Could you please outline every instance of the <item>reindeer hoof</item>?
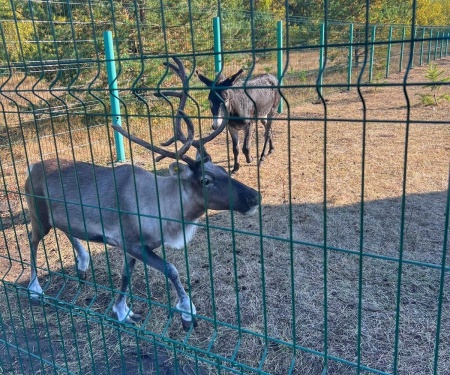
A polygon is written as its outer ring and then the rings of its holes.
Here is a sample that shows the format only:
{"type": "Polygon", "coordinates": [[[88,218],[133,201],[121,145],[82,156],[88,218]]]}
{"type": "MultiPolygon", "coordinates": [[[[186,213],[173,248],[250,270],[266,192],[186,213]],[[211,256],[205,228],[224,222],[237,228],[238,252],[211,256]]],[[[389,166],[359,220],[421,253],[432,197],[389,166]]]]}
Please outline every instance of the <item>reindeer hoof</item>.
{"type": "Polygon", "coordinates": [[[137,323],[142,320],[142,316],[139,314],[134,313],[130,313],[125,319],[125,322],[129,324],[133,324],[133,325],[137,323]]]}
{"type": "Polygon", "coordinates": [[[30,294],[30,301],[31,305],[36,306],[38,306],[42,304],[43,302],[42,296],[39,296],[35,294],[30,294]]]}
{"type": "Polygon", "coordinates": [[[140,314],[132,313],[131,315],[130,313],[130,318],[135,322],[143,320],[142,319],[142,315],[140,314]]]}
{"type": "Polygon", "coordinates": [[[86,271],[82,271],[78,269],[77,270],[77,271],[79,279],[84,280],[88,279],[87,278],[87,273],[86,271]]]}
{"type": "Polygon", "coordinates": [[[86,280],[87,279],[87,267],[83,267],[79,268],[80,262],[80,261],[77,256],[75,264],[75,268],[79,279],[84,280],[86,280]],[[86,268],[85,270],[80,269],[82,268],[86,268]]]}
{"type": "Polygon", "coordinates": [[[191,326],[192,325],[195,329],[198,325],[197,321],[193,316],[191,321],[183,320],[185,319],[181,318],[182,322],[183,329],[186,333],[187,332],[190,330],[191,326]]]}

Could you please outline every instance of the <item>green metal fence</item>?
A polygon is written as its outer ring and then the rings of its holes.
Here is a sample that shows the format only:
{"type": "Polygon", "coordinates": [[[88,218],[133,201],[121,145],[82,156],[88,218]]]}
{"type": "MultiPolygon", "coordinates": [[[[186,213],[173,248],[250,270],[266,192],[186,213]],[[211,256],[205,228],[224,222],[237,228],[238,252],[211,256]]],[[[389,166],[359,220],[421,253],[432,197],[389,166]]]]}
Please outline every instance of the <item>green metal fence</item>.
{"type": "MultiPolygon", "coordinates": [[[[322,20],[291,16],[286,8],[283,17],[256,12],[251,5],[244,10],[228,10],[219,3],[203,9],[190,2],[110,1],[3,1],[0,22],[0,239],[0,368],[2,373],[161,374],[446,374],[450,373],[450,288],[448,259],[450,154],[449,55],[450,27],[416,27],[414,11],[410,24],[400,25],[337,22],[326,11],[322,20]],[[262,198],[258,213],[251,217],[211,211],[198,224],[196,236],[179,252],[164,246],[159,253],[178,268],[182,282],[197,307],[198,328],[183,332],[175,306],[176,296],[167,278],[140,265],[133,274],[133,286],[126,295],[130,306],[145,317],[136,325],[118,322],[112,308],[119,291],[123,255],[113,247],[86,241],[91,260],[86,281],[77,275],[74,246],[58,231],[49,232],[38,252],[38,276],[45,294],[40,303],[31,303],[28,287],[30,262],[29,213],[25,201],[24,183],[29,165],[37,161],[55,157],[106,165],[114,164],[118,156],[111,127],[118,114],[110,98],[119,103],[121,125],[155,145],[173,136],[173,107],[152,93],[164,89],[182,90],[182,84],[162,65],[176,55],[187,65],[191,97],[187,109],[199,133],[208,133],[211,120],[206,89],[194,74],[196,68],[213,78],[219,52],[223,74],[231,74],[243,67],[247,75],[269,72],[281,78],[282,112],[274,121],[275,152],[263,164],[251,163],[243,167],[235,178],[260,191],[262,198]],[[105,57],[104,31],[112,30],[114,59],[105,57]],[[116,79],[107,76],[107,61],[116,67],[116,79]],[[221,36],[214,39],[213,21],[221,36]]],[[[168,175],[166,161],[156,162],[148,151],[125,142],[125,159],[160,175],[168,175]]],[[[207,148],[216,163],[230,170],[232,154],[225,132],[207,148]]],[[[252,153],[261,150],[263,130],[257,128],[252,153]]]]}

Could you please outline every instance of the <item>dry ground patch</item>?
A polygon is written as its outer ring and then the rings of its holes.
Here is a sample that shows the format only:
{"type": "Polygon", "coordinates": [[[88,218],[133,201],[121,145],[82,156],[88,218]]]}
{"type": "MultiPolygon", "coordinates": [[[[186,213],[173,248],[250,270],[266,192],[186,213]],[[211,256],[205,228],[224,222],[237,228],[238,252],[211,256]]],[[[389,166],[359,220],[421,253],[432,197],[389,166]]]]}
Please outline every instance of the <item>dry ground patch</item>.
{"type": "MultiPolygon", "coordinates": [[[[74,267],[73,251],[63,236],[49,234],[45,242],[46,257],[39,256],[40,278],[47,294],[60,300],[61,304],[31,305],[22,291],[28,282],[28,244],[22,202],[17,190],[24,176],[15,177],[14,169],[2,165],[2,181],[10,181],[8,187],[0,192],[2,236],[0,240],[0,264],[5,296],[0,303],[1,338],[13,345],[0,345],[0,364],[4,373],[53,372],[51,364],[57,364],[60,372],[111,374],[159,371],[163,373],[217,373],[214,367],[200,361],[190,361],[174,350],[154,349],[152,332],[169,340],[178,340],[224,358],[243,363],[247,368],[242,373],[250,373],[252,368],[275,374],[288,373],[294,357],[293,374],[322,374],[325,346],[328,354],[328,374],[352,374],[357,372],[347,361],[391,374],[396,360],[399,374],[433,374],[438,326],[440,335],[437,370],[441,375],[450,373],[450,288],[448,261],[444,272],[442,266],[448,243],[444,243],[450,153],[450,103],[443,103],[437,107],[422,107],[417,94],[425,91],[423,86],[408,86],[406,99],[402,85],[403,73],[389,81],[399,86],[367,88],[329,95],[326,105],[305,103],[296,107],[287,107],[274,126],[276,152],[259,167],[254,163],[242,167],[236,178],[259,189],[263,197],[260,212],[251,218],[211,211],[184,253],[165,248],[167,258],[176,265],[195,302],[200,319],[199,327],[186,335],[181,328],[178,316],[168,320],[166,304],[174,305],[175,295],[162,276],[139,265],[134,273],[132,305],[147,316],[144,323],[136,328],[115,324],[111,308],[114,288],[119,286],[121,255],[117,250],[91,243],[92,268],[86,283],[78,281],[74,267]],[[412,104],[408,112],[407,97],[412,104]]],[[[229,167],[225,132],[207,148],[217,163],[229,167]]],[[[424,82],[424,68],[414,68],[407,82],[424,82]]],[[[135,154],[135,162],[153,168],[145,153],[135,154]]],[[[439,62],[450,76],[449,59],[439,62]]],[[[164,174],[165,163],[159,167],[164,174]]]]}

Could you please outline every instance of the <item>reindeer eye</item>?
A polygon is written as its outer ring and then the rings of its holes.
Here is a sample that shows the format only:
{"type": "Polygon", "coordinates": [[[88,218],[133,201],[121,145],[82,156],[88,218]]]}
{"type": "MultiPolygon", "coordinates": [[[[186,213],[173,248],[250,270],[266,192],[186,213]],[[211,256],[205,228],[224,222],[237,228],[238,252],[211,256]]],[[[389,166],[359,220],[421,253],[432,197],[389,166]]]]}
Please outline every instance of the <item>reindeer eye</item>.
{"type": "Polygon", "coordinates": [[[203,177],[200,181],[202,186],[206,187],[212,184],[213,182],[213,180],[211,178],[207,177],[203,177]]]}

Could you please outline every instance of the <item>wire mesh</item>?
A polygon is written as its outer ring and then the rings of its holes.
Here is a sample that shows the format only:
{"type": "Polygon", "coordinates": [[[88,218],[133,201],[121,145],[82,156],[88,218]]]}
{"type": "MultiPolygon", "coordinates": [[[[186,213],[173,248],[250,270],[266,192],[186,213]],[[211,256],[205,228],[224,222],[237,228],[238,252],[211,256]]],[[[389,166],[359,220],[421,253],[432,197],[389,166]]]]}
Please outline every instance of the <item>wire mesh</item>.
{"type": "MultiPolygon", "coordinates": [[[[449,125],[447,100],[449,71],[448,56],[449,27],[419,27],[414,24],[393,25],[331,21],[325,11],[323,20],[291,16],[286,7],[282,17],[257,11],[252,7],[231,11],[218,3],[202,8],[192,2],[91,0],[87,1],[2,2],[0,25],[0,176],[0,256],[3,297],[0,307],[0,367],[3,373],[164,373],[345,374],[450,373],[448,246],[449,215],[449,125]],[[177,266],[188,293],[197,307],[198,328],[183,332],[175,306],[176,296],[168,278],[141,266],[134,271],[133,285],[126,294],[130,306],[145,316],[138,325],[118,322],[112,306],[119,293],[123,254],[109,245],[85,241],[91,260],[86,281],[77,273],[76,249],[58,230],[51,231],[39,248],[37,273],[45,294],[42,303],[30,303],[29,270],[32,262],[29,252],[30,213],[25,203],[24,183],[30,164],[54,157],[105,165],[116,165],[102,32],[113,31],[123,125],[133,133],[157,145],[172,136],[176,105],[152,95],[165,89],[182,90],[180,80],[163,65],[175,55],[185,62],[191,89],[187,112],[195,124],[196,134],[209,132],[211,117],[206,89],[193,73],[197,69],[214,79],[214,47],[212,17],[220,16],[224,75],[230,75],[243,68],[246,75],[277,72],[276,20],[283,19],[284,62],[281,91],[286,110],[274,120],[276,151],[262,164],[252,162],[236,177],[263,194],[258,214],[250,219],[231,213],[208,212],[191,243],[178,253],[163,245],[160,253],[177,266]],[[433,82],[426,79],[432,62],[444,69],[433,82]],[[423,105],[424,92],[437,102],[431,108],[423,105]]],[[[159,175],[167,175],[168,162],[156,162],[152,154],[136,145],[126,144],[127,159],[159,175]]],[[[229,171],[233,154],[226,134],[207,147],[215,162],[229,171]]],[[[263,130],[255,127],[255,156],[262,150],[263,130]]],[[[115,192],[97,188],[99,196],[115,192]]]]}

